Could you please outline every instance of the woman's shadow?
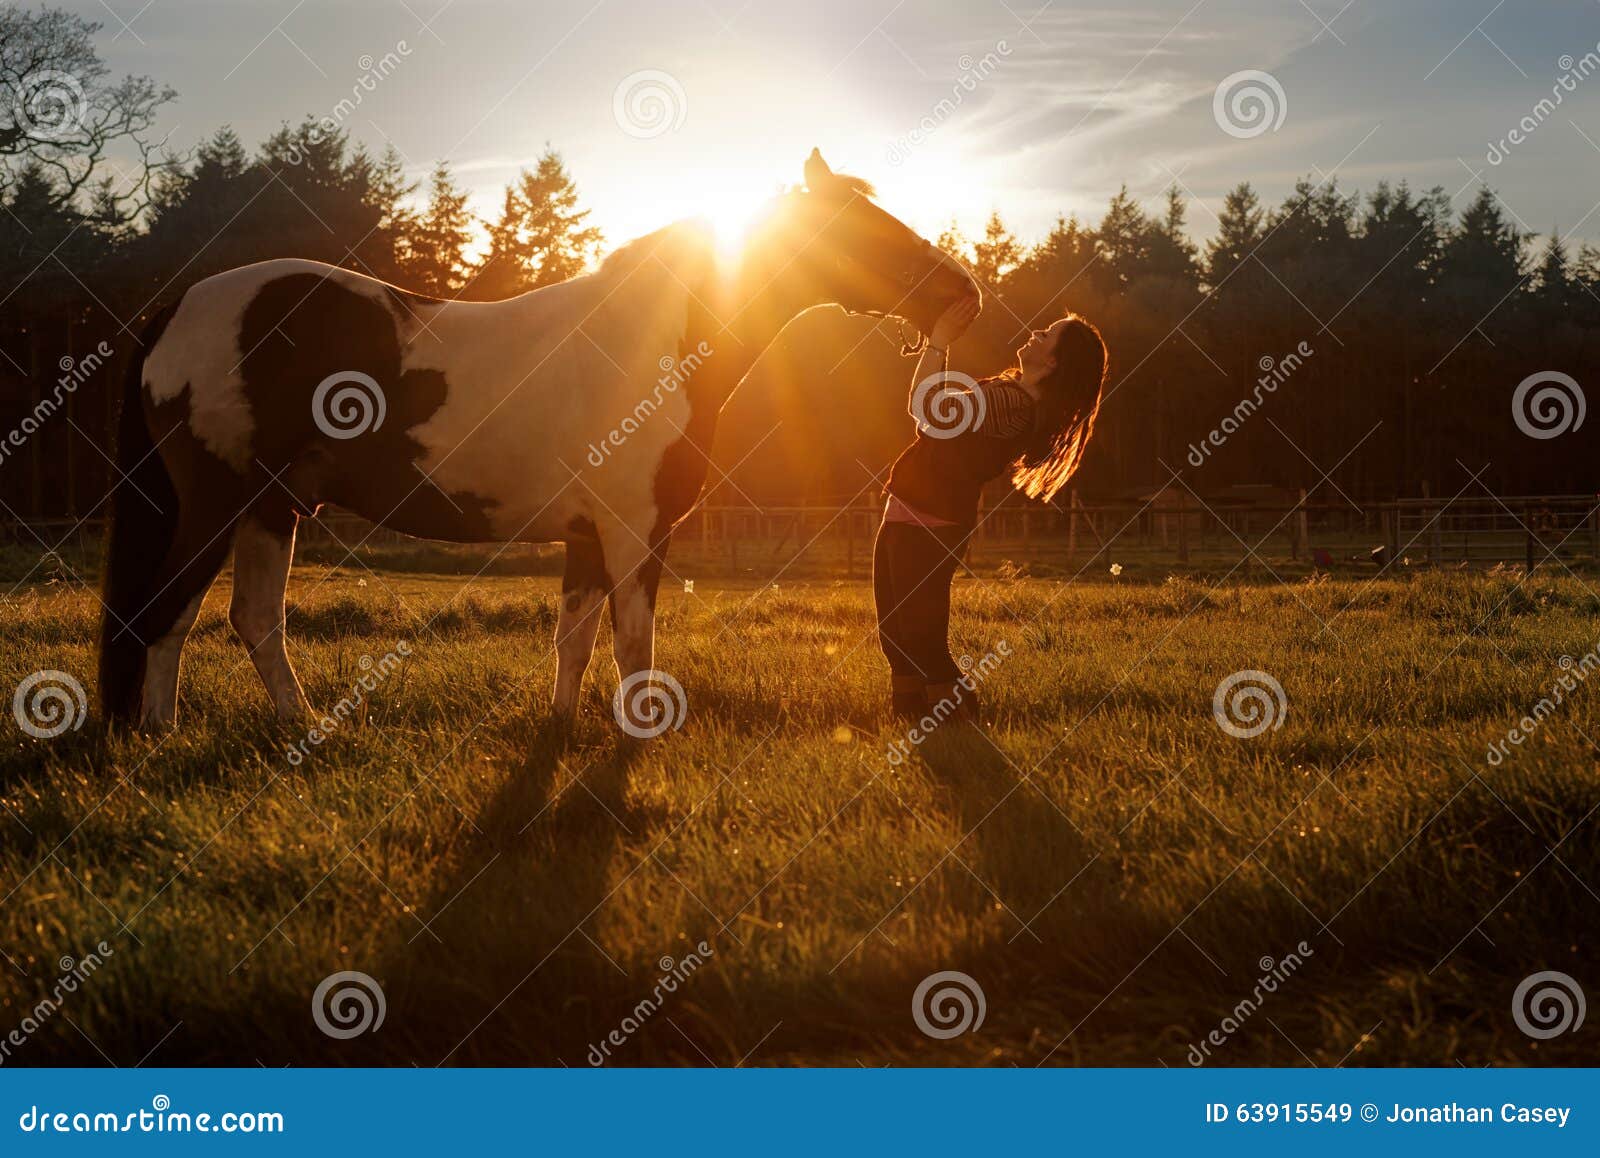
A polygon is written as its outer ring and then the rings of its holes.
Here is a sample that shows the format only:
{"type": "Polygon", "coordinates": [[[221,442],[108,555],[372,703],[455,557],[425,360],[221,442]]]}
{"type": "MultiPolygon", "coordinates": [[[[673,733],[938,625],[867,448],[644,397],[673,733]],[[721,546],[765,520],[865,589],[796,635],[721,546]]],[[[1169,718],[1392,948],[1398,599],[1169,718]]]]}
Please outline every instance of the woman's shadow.
{"type": "Polygon", "coordinates": [[[1040,947],[1069,934],[1072,886],[1096,858],[1083,834],[1027,767],[1012,759],[989,732],[979,727],[953,722],[941,726],[923,741],[918,752],[946,794],[963,838],[953,853],[975,878],[987,905],[1001,904],[1010,919],[1005,925],[1010,948],[1040,947]]]}

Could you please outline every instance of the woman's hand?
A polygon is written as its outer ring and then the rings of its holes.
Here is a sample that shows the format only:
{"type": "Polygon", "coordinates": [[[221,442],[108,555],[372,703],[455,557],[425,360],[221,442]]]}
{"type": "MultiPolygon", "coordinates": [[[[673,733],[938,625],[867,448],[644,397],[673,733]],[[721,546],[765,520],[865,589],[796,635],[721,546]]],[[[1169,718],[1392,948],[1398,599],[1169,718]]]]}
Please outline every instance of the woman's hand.
{"type": "Polygon", "coordinates": [[[940,349],[945,350],[964,333],[980,312],[980,301],[975,297],[963,297],[947,309],[934,325],[929,337],[930,344],[940,349]]]}

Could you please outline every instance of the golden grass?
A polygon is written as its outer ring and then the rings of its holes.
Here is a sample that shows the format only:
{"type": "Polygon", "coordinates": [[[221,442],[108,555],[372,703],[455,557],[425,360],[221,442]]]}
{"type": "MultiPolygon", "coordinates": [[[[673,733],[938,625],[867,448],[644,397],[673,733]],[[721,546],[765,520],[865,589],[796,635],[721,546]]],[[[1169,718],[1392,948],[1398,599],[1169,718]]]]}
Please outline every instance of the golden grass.
{"type": "MultiPolygon", "coordinates": [[[[225,623],[226,579],[213,594],[186,655],[181,729],[167,738],[98,735],[95,723],[50,741],[29,739],[9,721],[0,772],[0,1038],[55,984],[59,961],[106,941],[115,952],[5,1063],[585,1064],[591,1048],[632,1015],[644,1023],[608,1054],[615,1063],[1186,1064],[1188,1052],[1251,995],[1264,966],[1307,944],[1303,965],[1210,1054],[1210,1064],[1533,1064],[1588,1060],[1581,1033],[1535,1043],[1511,1019],[1512,990],[1529,973],[1559,968],[1598,989],[1600,687],[1582,687],[1498,768],[1484,754],[1600,636],[1600,602],[1581,578],[1452,575],[1219,587],[1201,575],[1161,584],[957,583],[956,651],[979,657],[1004,641],[1011,652],[984,685],[988,732],[938,735],[894,763],[866,585],[813,581],[771,589],[702,579],[691,594],[669,581],[662,597],[656,662],[688,691],[685,726],[647,744],[626,740],[612,722],[603,636],[580,723],[569,735],[546,721],[556,580],[357,575],[297,569],[291,595],[291,649],[312,701],[325,710],[351,691],[372,659],[407,639],[412,657],[297,766],[284,755],[305,733],[271,722],[260,685],[225,623]],[[1211,715],[1218,680],[1246,667],[1272,672],[1288,696],[1284,726],[1248,741],[1226,735],[1211,715]],[[382,1029],[348,1040],[327,1038],[310,1016],[317,982],[344,968],[376,977],[388,1003],[382,1029]],[[919,1031],[910,1006],[918,981],[939,970],[966,971],[984,990],[982,1030],[939,1041],[919,1031]],[[642,1018],[667,956],[678,963],[703,939],[715,954],[642,1018]]],[[[78,587],[24,588],[0,605],[0,687],[45,667],[76,673],[92,694],[94,597],[78,587]]]]}

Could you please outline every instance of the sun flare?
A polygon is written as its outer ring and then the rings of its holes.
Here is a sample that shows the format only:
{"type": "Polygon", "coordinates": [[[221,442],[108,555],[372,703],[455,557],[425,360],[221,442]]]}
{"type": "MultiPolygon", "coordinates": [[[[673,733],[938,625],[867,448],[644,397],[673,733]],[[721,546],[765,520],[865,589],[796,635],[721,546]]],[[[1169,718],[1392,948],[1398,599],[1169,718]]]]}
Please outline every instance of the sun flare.
{"type": "Polygon", "coordinates": [[[711,224],[715,247],[719,260],[727,262],[737,258],[743,249],[750,229],[774,194],[772,190],[763,191],[729,189],[714,191],[714,195],[704,198],[698,214],[711,224]]]}

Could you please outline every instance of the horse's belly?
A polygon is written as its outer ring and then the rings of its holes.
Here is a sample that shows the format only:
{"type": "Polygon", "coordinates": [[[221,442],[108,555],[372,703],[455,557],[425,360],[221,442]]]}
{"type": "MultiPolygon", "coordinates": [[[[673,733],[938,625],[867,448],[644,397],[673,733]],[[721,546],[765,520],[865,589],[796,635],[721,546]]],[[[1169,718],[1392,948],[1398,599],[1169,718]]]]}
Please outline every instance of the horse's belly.
{"type": "Polygon", "coordinates": [[[565,502],[525,494],[499,495],[444,487],[413,462],[407,475],[342,480],[328,496],[328,500],[388,529],[421,538],[464,543],[501,542],[550,542],[564,537],[565,519],[571,519],[565,502]]]}

